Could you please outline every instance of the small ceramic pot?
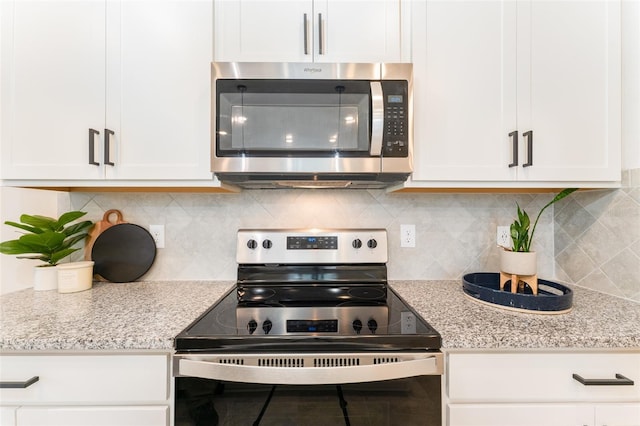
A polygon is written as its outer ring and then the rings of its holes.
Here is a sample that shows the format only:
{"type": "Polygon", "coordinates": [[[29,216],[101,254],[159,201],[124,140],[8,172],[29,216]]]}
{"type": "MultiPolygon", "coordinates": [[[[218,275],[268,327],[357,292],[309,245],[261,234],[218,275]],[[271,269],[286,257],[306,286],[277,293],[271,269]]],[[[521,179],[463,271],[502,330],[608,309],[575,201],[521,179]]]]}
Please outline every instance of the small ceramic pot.
{"type": "Polygon", "coordinates": [[[57,289],[58,285],[58,278],[57,267],[48,265],[44,266],[35,266],[34,269],[33,287],[34,291],[40,291],[53,290],[57,289]]]}
{"type": "Polygon", "coordinates": [[[82,291],[90,289],[92,287],[93,277],[93,261],[83,261],[79,262],[73,262],[58,265],[58,293],[69,293],[82,291]]]}
{"type": "Polygon", "coordinates": [[[526,276],[537,275],[537,259],[536,252],[515,252],[506,250],[502,250],[500,256],[500,271],[511,275],[526,276]]]}

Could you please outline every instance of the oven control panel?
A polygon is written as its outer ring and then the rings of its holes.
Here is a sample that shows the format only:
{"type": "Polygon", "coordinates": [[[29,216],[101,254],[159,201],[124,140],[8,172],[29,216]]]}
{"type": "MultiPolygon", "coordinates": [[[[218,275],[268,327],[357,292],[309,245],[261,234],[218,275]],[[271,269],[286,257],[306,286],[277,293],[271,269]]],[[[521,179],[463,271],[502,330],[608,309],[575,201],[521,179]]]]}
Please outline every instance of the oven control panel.
{"type": "Polygon", "coordinates": [[[338,246],[338,240],[337,236],[287,236],[287,250],[337,250],[338,246]]]}
{"type": "Polygon", "coordinates": [[[276,229],[270,230],[240,229],[237,234],[236,260],[240,264],[301,264],[305,263],[322,264],[331,264],[386,263],[388,259],[387,234],[386,229],[316,229],[300,230],[276,229]]]}
{"type": "Polygon", "coordinates": [[[305,334],[346,335],[363,335],[388,334],[388,306],[375,306],[323,307],[260,307],[240,306],[236,307],[236,321],[238,334],[255,335],[288,335],[305,334]]]}

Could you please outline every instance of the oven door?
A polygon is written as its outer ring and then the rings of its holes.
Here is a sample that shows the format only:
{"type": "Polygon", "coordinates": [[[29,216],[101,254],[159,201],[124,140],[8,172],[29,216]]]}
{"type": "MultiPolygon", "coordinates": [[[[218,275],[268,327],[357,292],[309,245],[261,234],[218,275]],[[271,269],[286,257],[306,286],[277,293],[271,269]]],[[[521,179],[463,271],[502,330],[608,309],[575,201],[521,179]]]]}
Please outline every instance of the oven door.
{"type": "Polygon", "coordinates": [[[174,358],[176,375],[175,425],[258,424],[293,424],[301,426],[323,424],[368,425],[375,426],[420,424],[430,426],[441,425],[441,386],[443,355],[438,353],[319,354],[288,355],[276,354],[179,355],[174,358]]]}

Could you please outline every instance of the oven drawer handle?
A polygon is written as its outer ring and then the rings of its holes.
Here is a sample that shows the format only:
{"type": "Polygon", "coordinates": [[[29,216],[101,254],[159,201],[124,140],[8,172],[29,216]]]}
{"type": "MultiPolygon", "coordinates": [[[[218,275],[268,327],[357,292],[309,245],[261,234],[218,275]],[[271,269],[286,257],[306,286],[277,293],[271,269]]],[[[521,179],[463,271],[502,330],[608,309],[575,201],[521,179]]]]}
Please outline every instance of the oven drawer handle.
{"type": "Polygon", "coordinates": [[[6,381],[0,382],[0,388],[23,389],[24,389],[39,381],[39,376],[34,376],[29,379],[21,382],[10,381],[6,381]]]}
{"type": "Polygon", "coordinates": [[[579,375],[574,373],[572,377],[577,381],[582,384],[586,386],[602,386],[619,385],[632,386],[634,385],[634,381],[626,377],[621,374],[615,374],[615,379],[586,379],[579,375]]]}
{"type": "Polygon", "coordinates": [[[289,384],[294,385],[317,384],[338,384],[372,382],[404,378],[425,375],[441,375],[443,370],[441,354],[435,355],[423,359],[362,366],[334,367],[268,367],[227,364],[181,358],[178,364],[178,375],[234,382],[261,384],[289,384]]]}

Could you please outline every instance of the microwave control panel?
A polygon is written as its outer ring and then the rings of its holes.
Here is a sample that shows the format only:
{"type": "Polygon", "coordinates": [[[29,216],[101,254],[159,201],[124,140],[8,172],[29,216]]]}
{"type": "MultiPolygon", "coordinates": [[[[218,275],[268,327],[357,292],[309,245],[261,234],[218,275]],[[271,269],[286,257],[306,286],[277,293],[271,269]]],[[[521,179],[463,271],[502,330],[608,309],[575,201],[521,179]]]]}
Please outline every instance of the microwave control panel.
{"type": "Polygon", "coordinates": [[[382,157],[407,157],[409,154],[409,142],[408,135],[409,129],[408,98],[407,94],[408,90],[406,81],[381,81],[384,98],[384,125],[382,157]]]}

